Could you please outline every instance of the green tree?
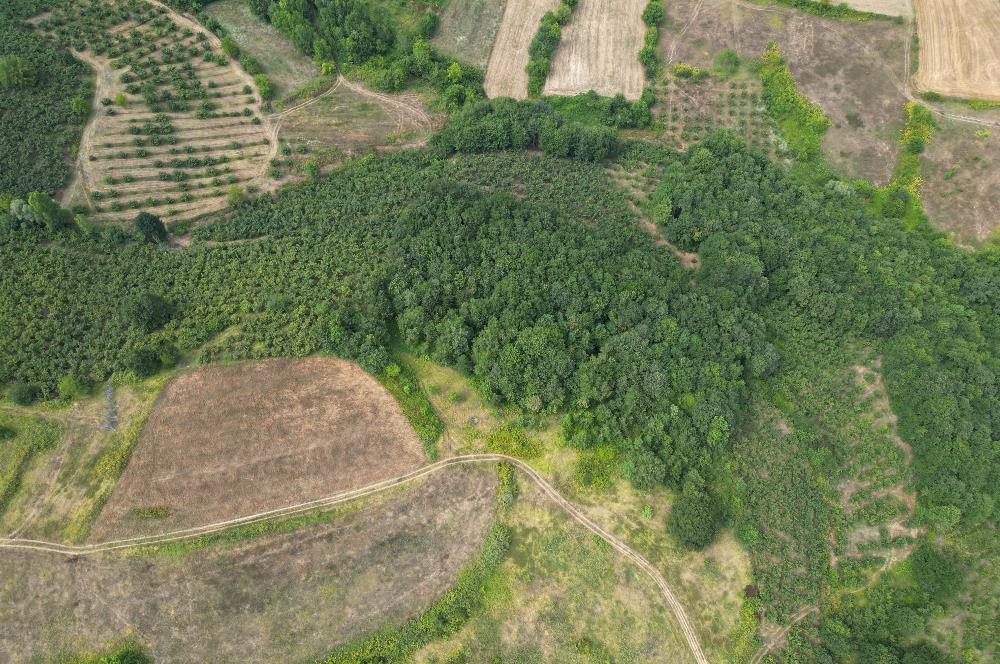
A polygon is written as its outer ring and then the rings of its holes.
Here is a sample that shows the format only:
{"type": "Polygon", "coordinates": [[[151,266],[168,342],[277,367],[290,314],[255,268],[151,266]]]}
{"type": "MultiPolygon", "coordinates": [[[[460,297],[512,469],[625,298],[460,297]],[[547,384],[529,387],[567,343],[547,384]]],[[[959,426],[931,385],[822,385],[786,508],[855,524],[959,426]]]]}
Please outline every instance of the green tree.
{"type": "Polygon", "coordinates": [[[33,74],[33,70],[30,64],[22,57],[15,54],[0,57],[0,87],[18,87],[27,84],[31,79],[33,74]]]}
{"type": "Polygon", "coordinates": [[[703,482],[695,470],[688,474],[682,494],[673,504],[667,520],[668,531],[685,547],[694,550],[702,550],[713,541],[721,525],[714,501],[704,488],[703,482]]]}
{"type": "Polygon", "coordinates": [[[23,406],[30,406],[39,396],[39,392],[36,386],[22,382],[18,382],[11,385],[7,394],[8,398],[14,403],[23,406]]]}
{"type": "Polygon", "coordinates": [[[167,238],[167,231],[161,219],[157,216],[147,212],[140,212],[134,220],[133,225],[135,232],[141,236],[146,241],[152,243],[164,242],[167,238]]]}
{"type": "Polygon", "coordinates": [[[121,314],[123,321],[128,325],[136,327],[145,332],[151,332],[161,327],[169,320],[172,313],[172,307],[167,301],[158,295],[148,292],[140,292],[124,300],[121,306],[121,314]]]}

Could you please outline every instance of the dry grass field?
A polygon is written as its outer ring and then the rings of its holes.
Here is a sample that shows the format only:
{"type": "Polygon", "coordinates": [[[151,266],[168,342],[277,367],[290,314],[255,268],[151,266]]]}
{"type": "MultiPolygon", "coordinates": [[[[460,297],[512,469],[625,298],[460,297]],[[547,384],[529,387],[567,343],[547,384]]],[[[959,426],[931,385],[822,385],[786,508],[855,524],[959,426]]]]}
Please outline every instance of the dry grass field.
{"type": "Polygon", "coordinates": [[[439,29],[432,41],[435,47],[464,61],[485,68],[488,63],[498,29],[504,13],[504,0],[449,0],[442,14],[439,29]]]}
{"type": "MultiPolygon", "coordinates": [[[[651,656],[645,646],[656,642],[670,662],[684,662],[690,653],[679,640],[676,622],[663,622],[662,604],[650,604],[649,590],[635,568],[624,566],[601,544],[595,542],[536,497],[533,486],[521,481],[521,493],[512,515],[516,538],[510,562],[506,564],[500,583],[504,599],[477,619],[454,640],[431,650],[439,656],[450,655],[459,642],[501,644],[505,653],[542,651],[533,661],[589,661],[566,634],[583,639],[589,631],[607,648],[593,653],[610,655],[598,661],[665,661],[651,656]],[[566,607],[578,601],[591,608],[572,611],[575,619],[568,619],[566,607]],[[559,644],[565,659],[543,657],[559,644]],[[631,635],[618,634],[632,619],[631,635]],[[647,630],[652,624],[664,633],[655,636],[647,630]],[[510,601],[523,608],[510,615],[510,601]],[[577,633],[581,620],[588,627],[577,633]],[[606,579],[618,580],[609,587],[606,579]]],[[[600,526],[625,541],[659,569],[686,611],[711,662],[742,661],[739,616],[744,587],[751,582],[749,559],[734,537],[726,532],[704,552],[687,552],[666,531],[665,521],[674,495],[663,487],[650,492],[635,491],[627,482],[614,480],[601,489],[581,485],[579,469],[584,455],[560,442],[559,422],[553,418],[540,420],[523,432],[534,452],[529,461],[566,498],[600,526]]],[[[517,425],[518,414],[494,409],[482,400],[467,379],[454,370],[414,356],[404,356],[405,361],[418,374],[446,427],[442,453],[458,454],[496,451],[496,431],[517,425]]],[[[493,650],[487,650],[484,657],[469,660],[488,662],[493,650]]]]}
{"type": "Polygon", "coordinates": [[[937,128],[923,155],[923,174],[922,197],[925,209],[936,226],[952,235],[959,242],[974,244],[990,237],[1000,225],[1000,128],[990,128],[937,117],[937,128]]]}
{"type": "Polygon", "coordinates": [[[294,47],[285,35],[253,14],[245,0],[217,0],[205,6],[205,12],[218,20],[243,51],[253,56],[261,65],[270,78],[275,90],[275,97],[279,99],[297,90],[319,76],[320,72],[312,60],[294,47]]]}
{"type": "Polygon", "coordinates": [[[78,651],[99,647],[129,631],[147,647],[156,662],[315,662],[343,642],[418,613],[453,585],[457,572],[477,554],[492,520],[496,489],[496,470],[487,465],[447,469],[414,486],[338,510],[299,527],[278,527],[276,531],[254,537],[237,533],[210,544],[173,544],[159,549],[75,558],[28,552],[0,551],[0,596],[4,597],[3,618],[0,622],[0,662],[44,661],[64,650],[78,651]]]}
{"type": "Polygon", "coordinates": [[[199,24],[151,0],[142,11],[116,23],[97,17],[91,5],[66,6],[35,21],[41,32],[66,42],[83,25],[107,24],[72,41],[74,56],[88,63],[97,73],[92,117],[81,138],[73,181],[63,198],[63,205],[82,205],[91,209],[90,218],[97,221],[128,221],[140,210],[152,212],[168,222],[197,218],[229,206],[227,197],[234,186],[242,189],[263,185],[267,163],[274,148],[272,132],[252,78],[221,52],[219,39],[199,24]]]}
{"type": "Polygon", "coordinates": [[[835,170],[849,177],[860,177],[882,184],[890,178],[898,155],[898,132],[902,129],[907,46],[910,36],[907,26],[885,21],[858,22],[823,18],[778,5],[763,6],[730,0],[674,0],[665,4],[668,17],[660,42],[663,61],[668,65],[683,62],[705,68],[713,68],[716,55],[723,48],[733,48],[744,58],[758,58],[771,40],[777,43],[802,92],[812,101],[818,104],[833,123],[824,142],[824,155],[835,170]]]}
{"type": "Polygon", "coordinates": [[[913,0],[846,0],[845,4],[856,10],[876,13],[888,16],[899,16],[909,18],[913,17],[913,0]]]}
{"type": "Polygon", "coordinates": [[[593,90],[603,95],[622,93],[629,99],[639,99],[645,82],[644,72],[637,55],[642,46],[645,27],[641,18],[647,0],[580,0],[568,24],[563,31],[562,39],[553,59],[551,72],[547,78],[543,93],[547,95],[571,95],[593,90]]]}
{"type": "Polygon", "coordinates": [[[558,0],[507,0],[504,10],[502,21],[495,40],[489,60],[484,85],[487,96],[492,98],[504,96],[526,99],[528,78],[525,68],[528,63],[528,48],[539,26],[540,20],[546,11],[555,10],[558,5],[558,0]]]}
{"type": "Polygon", "coordinates": [[[419,439],[389,393],[355,364],[332,358],[312,358],[300,360],[286,359],[207,367],[178,375],[163,390],[128,466],[90,535],[93,541],[160,532],[207,524],[294,504],[401,475],[425,462],[419,439]]]}
{"type": "Polygon", "coordinates": [[[917,24],[920,42],[919,67],[915,81],[916,87],[949,96],[978,99],[1000,100],[1000,4],[994,0],[915,0],[917,24]]]}

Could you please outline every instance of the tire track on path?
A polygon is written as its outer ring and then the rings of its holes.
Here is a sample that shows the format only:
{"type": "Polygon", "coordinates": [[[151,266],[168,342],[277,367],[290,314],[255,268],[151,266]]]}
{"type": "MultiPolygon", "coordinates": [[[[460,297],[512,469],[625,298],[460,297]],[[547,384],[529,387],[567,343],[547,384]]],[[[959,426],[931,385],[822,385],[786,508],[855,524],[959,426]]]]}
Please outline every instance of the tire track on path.
{"type": "Polygon", "coordinates": [[[641,555],[616,536],[608,532],[591,520],[565,498],[531,466],[520,459],[500,454],[467,454],[442,460],[410,472],[404,475],[318,499],[221,522],[156,535],[130,538],[82,545],[70,545],[31,539],[0,538],[0,549],[25,550],[71,556],[91,555],[119,550],[186,540],[221,531],[236,526],[262,522],[287,517],[321,508],[327,508],[406,484],[449,467],[465,464],[491,462],[509,462],[523,472],[557,505],[572,518],[613,547],[616,551],[635,564],[655,582],[679,626],[697,664],[708,664],[708,660],[682,605],[660,572],[641,555]]]}

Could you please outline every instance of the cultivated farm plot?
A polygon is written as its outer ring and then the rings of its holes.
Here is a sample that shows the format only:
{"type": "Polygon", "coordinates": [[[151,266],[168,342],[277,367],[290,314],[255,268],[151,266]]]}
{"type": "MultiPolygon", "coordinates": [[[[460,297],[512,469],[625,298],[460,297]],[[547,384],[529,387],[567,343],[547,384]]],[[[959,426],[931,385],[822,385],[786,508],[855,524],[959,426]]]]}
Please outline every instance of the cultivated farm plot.
{"type": "Polygon", "coordinates": [[[920,62],[915,82],[918,88],[949,96],[977,99],[1000,100],[1000,4],[993,0],[915,0],[917,23],[920,42],[919,58],[920,62]]]}
{"type": "Polygon", "coordinates": [[[843,3],[856,10],[889,16],[911,18],[913,17],[913,11],[912,0],[847,0],[843,3]]]}
{"type": "Polygon", "coordinates": [[[298,360],[285,359],[201,368],[178,376],[164,388],[127,467],[91,533],[91,541],[158,533],[222,521],[303,502],[401,475],[422,465],[425,458],[418,438],[391,395],[357,365],[330,357],[298,360]]]}
{"type": "Polygon", "coordinates": [[[487,96],[492,98],[505,96],[522,99],[527,97],[528,74],[524,71],[529,61],[528,48],[539,26],[541,19],[545,12],[555,10],[558,5],[558,0],[507,0],[504,8],[503,19],[497,32],[486,73],[484,85],[487,96]]]}
{"type": "Polygon", "coordinates": [[[0,599],[4,609],[0,629],[0,662],[39,661],[59,652],[96,649],[122,637],[126,629],[148,649],[155,662],[303,662],[320,660],[340,644],[419,613],[453,586],[457,574],[478,552],[493,518],[496,495],[496,472],[490,465],[448,468],[404,489],[398,489],[332,510],[274,524],[263,532],[251,528],[227,531],[216,537],[77,558],[34,552],[0,550],[0,599]]]}
{"type": "Polygon", "coordinates": [[[645,83],[644,69],[638,60],[638,53],[642,46],[645,27],[641,17],[647,0],[580,0],[568,24],[563,30],[562,39],[553,59],[543,92],[547,95],[572,95],[592,90],[609,97],[622,92],[628,99],[639,99],[645,83]]]}
{"type": "Polygon", "coordinates": [[[168,222],[194,219],[223,208],[233,187],[244,189],[261,185],[273,147],[273,136],[251,77],[220,51],[219,40],[198,24],[160,4],[138,0],[121,0],[109,3],[63,4],[36,21],[36,27],[59,43],[70,45],[74,55],[96,69],[97,83],[92,118],[85,129],[78,152],[76,172],[63,204],[88,206],[95,221],[127,221],[141,210],[153,212],[168,222]]]}

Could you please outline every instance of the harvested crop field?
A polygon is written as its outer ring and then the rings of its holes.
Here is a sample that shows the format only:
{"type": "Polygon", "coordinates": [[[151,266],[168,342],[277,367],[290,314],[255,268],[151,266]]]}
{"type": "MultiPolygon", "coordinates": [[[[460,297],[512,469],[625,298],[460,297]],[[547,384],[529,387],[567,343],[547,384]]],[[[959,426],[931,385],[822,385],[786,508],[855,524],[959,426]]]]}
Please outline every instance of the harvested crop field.
{"type": "Polygon", "coordinates": [[[919,66],[915,82],[918,88],[956,97],[1000,100],[1000,4],[995,0],[915,0],[918,32],[920,41],[919,66]]]}
{"type": "Polygon", "coordinates": [[[393,491],[364,505],[354,504],[305,526],[250,538],[233,535],[209,547],[180,543],[158,549],[76,558],[33,552],[0,551],[0,596],[4,597],[3,619],[0,623],[0,661],[34,661],[63,651],[96,648],[122,636],[127,629],[148,648],[155,662],[302,662],[320,659],[341,643],[420,612],[452,586],[458,571],[476,556],[492,520],[496,490],[495,469],[485,466],[444,469],[405,491],[393,491]]]}
{"type": "Polygon", "coordinates": [[[492,98],[505,96],[523,99],[527,97],[527,88],[528,78],[525,68],[528,63],[528,48],[539,27],[541,18],[546,12],[557,8],[559,0],[507,0],[504,10],[503,17],[490,57],[484,84],[487,95],[492,98]]]}
{"type": "Polygon", "coordinates": [[[643,67],[638,60],[638,52],[642,48],[645,26],[641,18],[647,0],[581,0],[563,31],[562,39],[553,59],[552,67],[543,91],[545,95],[571,95],[594,90],[600,94],[610,96],[621,92],[629,99],[639,99],[645,82],[643,67]]]}
{"type": "Polygon", "coordinates": [[[884,184],[890,177],[899,152],[898,137],[902,128],[909,34],[908,26],[878,19],[862,22],[824,18],[781,6],[762,6],[730,0],[673,0],[666,4],[667,20],[660,40],[662,59],[668,67],[681,61],[711,70],[720,49],[733,48],[743,59],[758,58],[770,41],[776,42],[797,82],[800,91],[820,107],[833,123],[826,135],[822,149],[832,168],[846,176],[863,178],[884,184]]]}
{"type": "Polygon", "coordinates": [[[491,52],[503,14],[504,6],[503,0],[450,0],[441,15],[440,26],[433,40],[434,46],[442,51],[474,65],[485,67],[489,61],[491,52]]]}
{"type": "Polygon", "coordinates": [[[895,16],[910,18],[913,16],[912,0],[846,0],[845,4],[854,9],[861,11],[870,12],[887,16],[895,16]]]}
{"type": "Polygon", "coordinates": [[[165,387],[147,423],[141,441],[92,532],[92,542],[138,534],[151,534],[216,522],[294,504],[401,475],[423,464],[424,458],[419,440],[395,401],[381,385],[352,362],[320,357],[304,359],[281,359],[202,368],[177,376],[165,387]]]}

